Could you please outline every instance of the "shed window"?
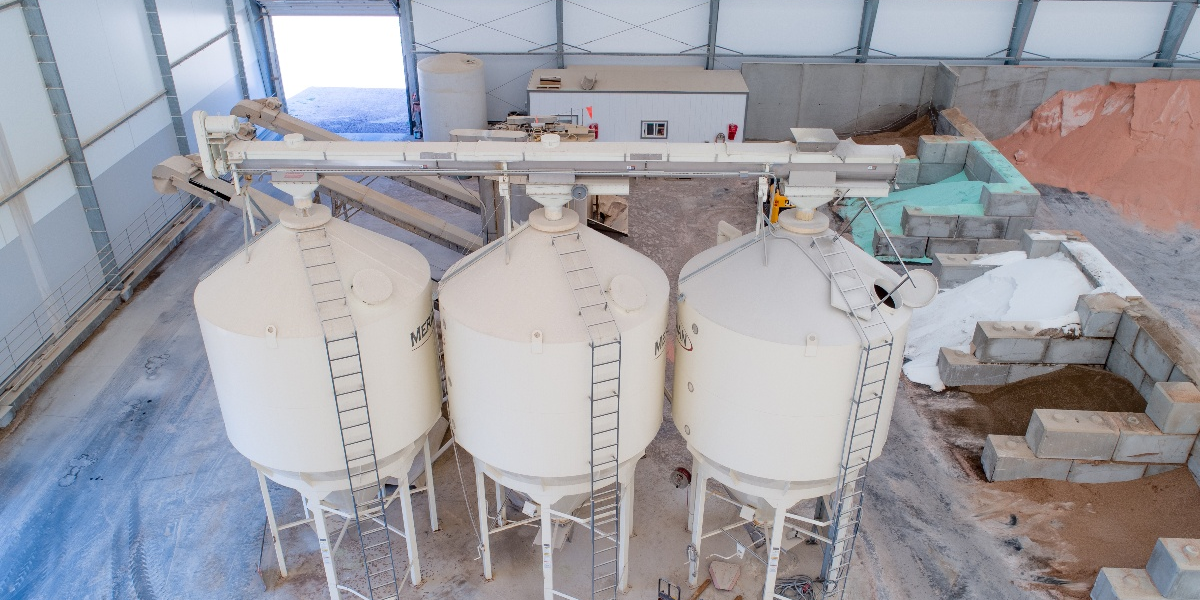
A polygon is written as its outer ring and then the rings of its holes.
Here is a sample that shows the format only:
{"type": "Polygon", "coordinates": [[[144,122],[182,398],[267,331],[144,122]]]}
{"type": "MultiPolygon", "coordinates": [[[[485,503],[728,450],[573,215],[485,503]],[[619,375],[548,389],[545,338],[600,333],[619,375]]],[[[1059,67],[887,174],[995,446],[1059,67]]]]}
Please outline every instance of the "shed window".
{"type": "Polygon", "coordinates": [[[664,139],[668,137],[667,129],[668,123],[665,121],[642,121],[641,139],[664,139]]]}

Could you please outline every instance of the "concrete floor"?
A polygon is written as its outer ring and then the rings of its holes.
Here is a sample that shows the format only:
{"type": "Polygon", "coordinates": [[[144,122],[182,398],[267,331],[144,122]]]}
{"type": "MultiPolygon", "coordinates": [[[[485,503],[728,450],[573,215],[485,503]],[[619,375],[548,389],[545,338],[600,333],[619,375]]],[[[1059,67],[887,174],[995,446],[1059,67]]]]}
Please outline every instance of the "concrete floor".
{"type": "MultiPolygon", "coordinates": [[[[0,437],[0,519],[9,524],[0,535],[0,598],[323,598],[327,592],[313,531],[300,526],[283,534],[290,576],[281,581],[269,544],[264,548],[264,515],[254,471],[226,440],[192,305],[191,293],[200,275],[242,244],[240,224],[234,215],[216,211],[161,267],[158,278],[147,284],[65,366],[0,437]]],[[[1023,586],[1038,574],[1018,561],[1004,541],[979,522],[966,499],[980,483],[967,476],[914,407],[913,399],[928,392],[903,381],[885,454],[872,464],[864,526],[849,598],[1048,598],[1049,594],[1023,586]]],[[[424,586],[404,589],[401,598],[538,598],[542,576],[532,528],[500,533],[492,539],[496,580],[483,583],[472,524],[474,489],[470,458],[460,450],[461,484],[454,453],[446,453],[434,466],[442,530],[431,533],[423,494],[415,500],[424,586]]],[[[715,242],[716,222],[723,219],[746,229],[752,222],[752,197],[748,181],[636,181],[629,244],[658,262],[673,281],[685,260],[715,242]]],[[[630,598],[652,598],[658,577],[686,585],[686,492],[669,484],[670,471],[691,461],[667,414],[637,473],[630,598]]],[[[1156,303],[1186,307],[1186,286],[1158,288],[1169,265],[1151,264],[1127,273],[1156,303]]],[[[566,592],[579,592],[587,562],[583,544],[573,543],[557,557],[556,573],[566,592]]],[[[736,592],[705,592],[705,599],[755,598],[760,593],[763,566],[747,556],[736,592]]],[[[1108,222],[1104,233],[1131,247],[1152,248],[1154,235],[1108,222]]],[[[276,510],[283,521],[300,517],[299,496],[272,484],[276,510]]],[[[702,554],[731,554],[734,543],[713,538],[702,554]]],[[[479,217],[447,206],[438,213],[466,224],[479,217]]],[[[1047,214],[1038,217],[1067,227],[1067,216],[1050,202],[1047,214]]],[[[807,568],[802,557],[784,562],[783,575],[807,568]]],[[[710,502],[709,525],[732,516],[710,502]]],[[[356,569],[345,548],[338,559],[347,575],[356,569]]],[[[442,270],[454,257],[427,253],[442,270]]],[[[356,217],[371,229],[390,230],[388,225],[356,217]]]]}

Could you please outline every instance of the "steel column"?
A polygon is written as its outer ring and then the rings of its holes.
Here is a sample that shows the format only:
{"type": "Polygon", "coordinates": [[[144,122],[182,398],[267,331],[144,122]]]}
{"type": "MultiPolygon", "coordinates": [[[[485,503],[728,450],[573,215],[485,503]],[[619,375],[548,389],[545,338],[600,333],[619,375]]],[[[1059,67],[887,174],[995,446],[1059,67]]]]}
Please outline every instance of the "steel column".
{"type": "Polygon", "coordinates": [[[397,0],[396,6],[400,21],[401,33],[402,60],[406,85],[406,92],[409,116],[410,134],[416,134],[416,124],[414,112],[415,100],[419,99],[420,95],[416,64],[416,48],[412,6],[411,0],[397,0]]]}
{"type": "MultiPolygon", "coordinates": [[[[397,476],[400,487],[400,496],[402,517],[404,528],[404,536],[409,563],[410,580],[414,586],[419,586],[422,582],[420,571],[419,555],[417,545],[417,536],[412,504],[412,494],[411,487],[407,472],[403,472],[397,476]]],[[[364,564],[369,573],[370,564],[364,564]]],[[[427,482],[431,481],[427,472],[427,482]]],[[[432,489],[431,484],[427,489],[432,489]]],[[[397,580],[403,579],[398,577],[397,580]]]]}
{"type": "Polygon", "coordinates": [[[266,478],[262,472],[256,469],[258,476],[260,488],[264,502],[267,518],[280,571],[281,578],[286,578],[288,574],[279,535],[279,531],[268,488],[266,478]]]}
{"type": "Polygon", "coordinates": [[[1016,65],[1020,64],[1025,45],[1034,19],[1039,0],[1019,0],[1015,15],[1005,62],[1006,65],[1016,65]]]}
{"type": "Polygon", "coordinates": [[[715,68],[716,60],[717,39],[719,14],[719,4],[720,0],[709,0],[709,16],[707,46],[706,65],[706,69],[711,70],[715,68]]]}
{"type": "Polygon", "coordinates": [[[476,472],[477,504],[480,535],[480,554],[484,569],[484,580],[490,582],[493,578],[490,551],[490,534],[486,493],[486,480],[481,463],[476,462],[475,466],[476,472]]]}
{"type": "Polygon", "coordinates": [[[98,258],[107,283],[111,286],[117,283],[119,269],[112,247],[76,126],[69,104],[38,0],[22,0],[22,11],[34,51],[71,171],[98,258]]]}
{"type": "Polygon", "coordinates": [[[171,67],[171,63],[166,48],[156,3],[156,0],[144,0],[144,4],[150,33],[167,99],[169,109],[176,138],[177,148],[181,155],[186,155],[191,152],[171,67]]]}
{"type": "Polygon", "coordinates": [[[1172,67],[1195,14],[1197,10],[1197,0],[1192,0],[1173,2],[1156,57],[1154,67],[1172,67]]]}
{"type": "Polygon", "coordinates": [[[864,63],[868,60],[873,31],[879,6],[879,0],[864,0],[862,16],[858,40],[856,63],[864,63]]]}
{"type": "Polygon", "coordinates": [[[556,64],[557,68],[561,69],[565,68],[564,47],[564,7],[563,0],[555,0],[556,12],[556,64]]]}
{"type": "Polygon", "coordinates": [[[277,96],[270,66],[272,61],[269,50],[269,46],[266,39],[265,20],[261,7],[256,0],[245,0],[252,40],[256,55],[259,71],[259,75],[262,82],[265,95],[269,97],[277,96]]]}
{"type": "Polygon", "coordinates": [[[240,37],[239,33],[234,5],[234,0],[226,0],[226,18],[229,29],[232,48],[235,59],[235,63],[240,91],[243,99],[249,99],[249,91],[247,77],[241,47],[240,37]]]}

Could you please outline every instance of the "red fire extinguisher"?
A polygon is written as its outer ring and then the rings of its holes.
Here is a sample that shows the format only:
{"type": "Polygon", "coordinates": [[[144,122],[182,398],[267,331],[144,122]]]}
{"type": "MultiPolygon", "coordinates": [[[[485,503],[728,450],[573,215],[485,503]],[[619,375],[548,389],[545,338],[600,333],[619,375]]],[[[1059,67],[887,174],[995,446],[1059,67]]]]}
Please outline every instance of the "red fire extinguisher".
{"type": "Polygon", "coordinates": [[[592,123],[587,126],[589,130],[597,141],[599,138],[599,127],[597,123],[592,123]]]}
{"type": "Polygon", "coordinates": [[[728,125],[727,134],[727,141],[734,141],[738,130],[738,125],[733,123],[728,125]]]}

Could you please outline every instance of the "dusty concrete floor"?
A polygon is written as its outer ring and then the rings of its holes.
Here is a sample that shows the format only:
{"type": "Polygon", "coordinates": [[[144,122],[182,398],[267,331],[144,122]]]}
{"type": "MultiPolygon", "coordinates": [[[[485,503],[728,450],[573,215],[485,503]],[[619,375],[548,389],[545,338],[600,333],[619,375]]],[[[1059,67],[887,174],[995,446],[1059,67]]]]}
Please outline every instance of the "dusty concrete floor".
{"type": "MultiPolygon", "coordinates": [[[[156,278],[106,324],[23,412],[19,426],[0,435],[0,517],[8,524],[0,538],[0,598],[321,598],[326,594],[323,572],[312,530],[302,526],[283,533],[290,576],[281,581],[269,546],[263,548],[264,515],[253,469],[226,441],[190,298],[198,276],[241,244],[240,226],[235,216],[217,212],[169,258],[156,278]]],[[[855,598],[1047,598],[1053,592],[1034,585],[1039,569],[1015,553],[1002,532],[981,521],[972,498],[984,486],[958,463],[917,408],[928,392],[903,382],[884,456],[872,464],[863,534],[849,596],[855,598]]],[[[453,453],[445,454],[434,467],[442,530],[430,532],[424,496],[416,497],[417,533],[426,584],[403,589],[402,598],[537,598],[541,582],[539,557],[531,544],[534,529],[505,532],[492,538],[496,580],[483,583],[472,525],[474,491],[468,455],[459,453],[465,481],[460,482],[453,453]]],[[[715,242],[716,223],[721,219],[748,230],[753,218],[749,181],[636,181],[630,245],[658,261],[673,281],[686,259],[715,242]]],[[[686,492],[669,484],[670,470],[690,463],[683,441],[673,428],[669,413],[637,472],[630,598],[651,598],[658,577],[685,583],[686,492]]],[[[582,544],[569,544],[555,564],[566,591],[579,591],[587,558],[582,544]]],[[[757,597],[763,566],[747,556],[737,592],[705,592],[708,600],[757,597]]],[[[301,510],[297,494],[271,486],[280,519],[298,518],[301,510]]],[[[1186,305],[1176,286],[1157,297],[1156,280],[1135,281],[1156,303],[1186,305]]],[[[416,241],[439,271],[455,259],[427,242],[416,241]]],[[[479,217],[447,206],[437,212],[467,227],[479,217]]],[[[415,237],[362,216],[354,220],[408,241],[415,237]]],[[[702,554],[733,552],[733,542],[713,539],[702,554]]],[[[344,549],[340,561],[348,575],[355,567],[344,549]]],[[[783,574],[802,568],[798,560],[784,563],[783,574]]],[[[728,517],[712,506],[709,523],[728,517]]]]}

